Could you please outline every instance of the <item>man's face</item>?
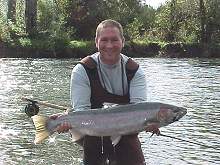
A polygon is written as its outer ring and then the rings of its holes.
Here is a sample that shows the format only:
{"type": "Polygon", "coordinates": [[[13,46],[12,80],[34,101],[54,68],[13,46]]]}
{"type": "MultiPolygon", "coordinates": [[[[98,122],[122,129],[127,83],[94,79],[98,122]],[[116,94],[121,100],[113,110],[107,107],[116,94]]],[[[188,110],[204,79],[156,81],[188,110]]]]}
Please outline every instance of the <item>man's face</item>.
{"type": "Polygon", "coordinates": [[[107,64],[115,64],[120,58],[120,53],[124,45],[124,40],[121,36],[118,28],[114,27],[108,27],[104,28],[100,31],[98,36],[95,41],[97,47],[99,52],[100,52],[101,56],[100,56],[102,61],[107,64]]]}

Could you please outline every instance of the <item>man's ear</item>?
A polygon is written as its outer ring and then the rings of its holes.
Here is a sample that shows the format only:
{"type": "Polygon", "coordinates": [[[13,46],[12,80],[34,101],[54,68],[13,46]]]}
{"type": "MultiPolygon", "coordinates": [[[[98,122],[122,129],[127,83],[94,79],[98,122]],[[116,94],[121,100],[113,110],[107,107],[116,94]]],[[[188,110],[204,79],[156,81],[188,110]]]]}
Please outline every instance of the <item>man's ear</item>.
{"type": "Polygon", "coordinates": [[[95,43],[97,49],[98,47],[98,39],[99,38],[95,37],[95,43]]]}
{"type": "Polygon", "coordinates": [[[124,47],[125,43],[125,38],[123,36],[122,41],[122,47],[124,47]]]}

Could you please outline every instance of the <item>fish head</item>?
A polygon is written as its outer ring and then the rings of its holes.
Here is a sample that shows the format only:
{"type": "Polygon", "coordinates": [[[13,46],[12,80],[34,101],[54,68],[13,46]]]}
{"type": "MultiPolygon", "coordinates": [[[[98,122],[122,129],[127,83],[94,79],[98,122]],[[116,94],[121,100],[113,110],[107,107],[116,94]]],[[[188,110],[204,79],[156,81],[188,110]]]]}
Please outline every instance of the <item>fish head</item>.
{"type": "Polygon", "coordinates": [[[161,106],[160,105],[160,110],[158,111],[157,118],[159,122],[160,122],[163,127],[164,124],[164,126],[172,123],[179,120],[181,118],[187,113],[187,110],[185,108],[171,105],[165,104],[161,106]]]}

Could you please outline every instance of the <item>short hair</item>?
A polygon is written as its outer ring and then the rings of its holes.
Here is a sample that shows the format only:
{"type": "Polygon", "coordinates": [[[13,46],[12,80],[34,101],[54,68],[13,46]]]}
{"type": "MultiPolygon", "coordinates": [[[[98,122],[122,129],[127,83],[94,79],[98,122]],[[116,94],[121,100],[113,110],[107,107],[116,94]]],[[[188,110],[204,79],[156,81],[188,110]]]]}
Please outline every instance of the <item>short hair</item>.
{"type": "Polygon", "coordinates": [[[119,30],[121,38],[123,39],[124,38],[122,25],[120,23],[116,21],[111,19],[108,19],[103,21],[97,26],[96,33],[96,39],[99,35],[100,31],[104,28],[111,27],[115,27],[119,30]]]}

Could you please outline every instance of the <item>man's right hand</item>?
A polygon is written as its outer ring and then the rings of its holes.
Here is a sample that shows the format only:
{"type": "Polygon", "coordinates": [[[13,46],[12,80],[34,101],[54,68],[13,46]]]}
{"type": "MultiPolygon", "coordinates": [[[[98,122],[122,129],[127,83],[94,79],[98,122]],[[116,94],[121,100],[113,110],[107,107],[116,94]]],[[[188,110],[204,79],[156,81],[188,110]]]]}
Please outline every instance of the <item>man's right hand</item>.
{"type": "MultiPolygon", "coordinates": [[[[62,124],[58,125],[56,129],[55,130],[59,133],[64,133],[69,131],[72,127],[70,123],[66,121],[65,120],[62,124]]],[[[51,114],[50,119],[54,120],[58,119],[61,115],[62,114],[54,114],[56,115],[52,115],[51,114]]]]}

